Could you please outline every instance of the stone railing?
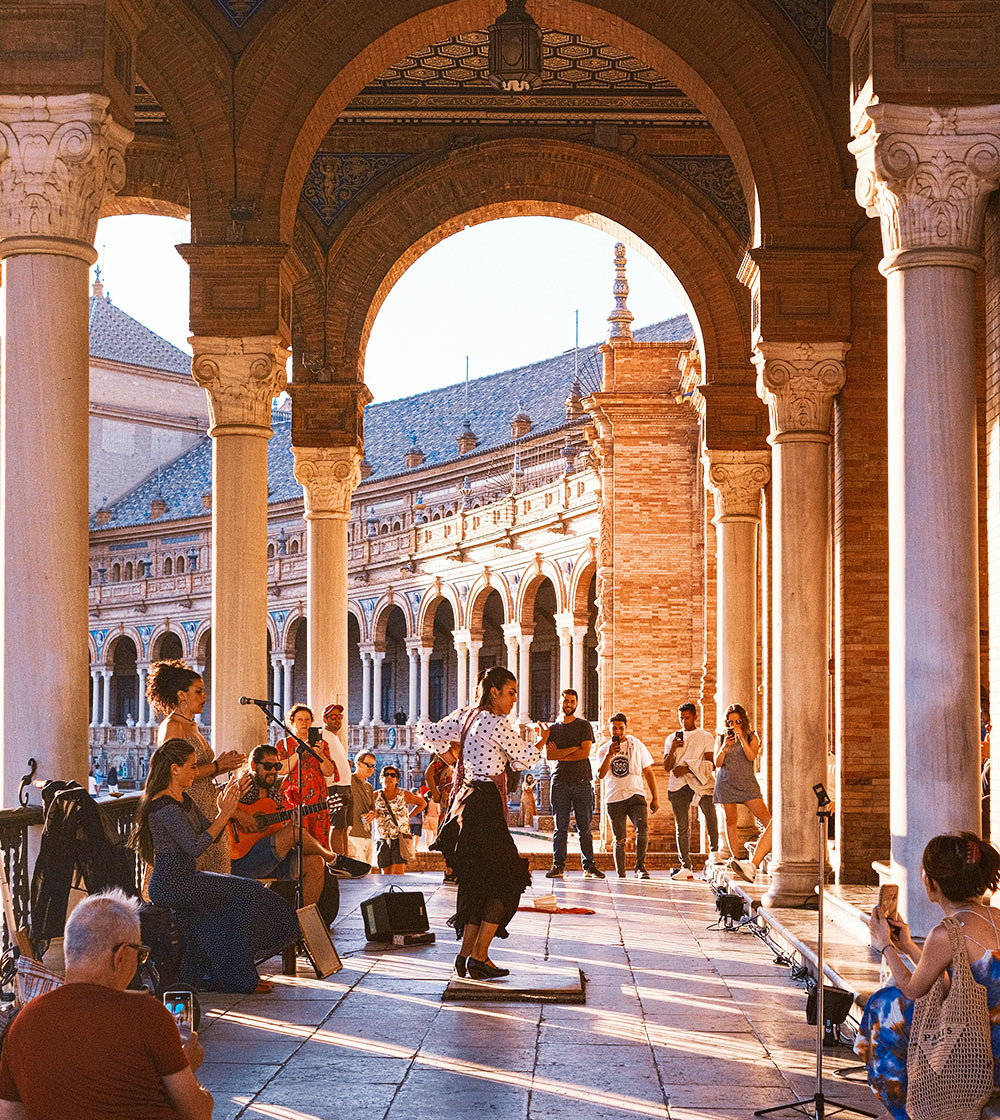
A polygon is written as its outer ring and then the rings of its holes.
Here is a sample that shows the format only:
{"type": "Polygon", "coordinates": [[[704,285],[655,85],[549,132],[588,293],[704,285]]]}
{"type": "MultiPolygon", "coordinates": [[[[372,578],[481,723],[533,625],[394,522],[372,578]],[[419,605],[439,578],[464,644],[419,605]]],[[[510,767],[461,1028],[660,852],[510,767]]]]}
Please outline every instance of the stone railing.
{"type": "Polygon", "coordinates": [[[194,598],[211,594],[211,571],[200,570],[192,573],[144,578],[135,578],[131,580],[91,585],[89,589],[89,605],[92,610],[149,600],[194,598]]]}

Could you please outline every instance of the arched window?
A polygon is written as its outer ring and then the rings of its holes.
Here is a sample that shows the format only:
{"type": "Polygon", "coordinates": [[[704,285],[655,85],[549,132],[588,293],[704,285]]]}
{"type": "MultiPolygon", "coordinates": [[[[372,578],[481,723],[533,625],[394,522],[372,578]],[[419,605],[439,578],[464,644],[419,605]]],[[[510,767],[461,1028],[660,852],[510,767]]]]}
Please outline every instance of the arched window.
{"type": "Polygon", "coordinates": [[[171,557],[166,557],[163,562],[163,576],[169,576],[173,574],[173,562],[171,557]]]}
{"type": "Polygon", "coordinates": [[[93,585],[93,573],[92,568],[88,568],[88,585],[93,585]]]}
{"type": "Polygon", "coordinates": [[[392,526],[392,532],[398,532],[402,530],[402,525],[400,521],[395,521],[392,526]]]}
{"type": "Polygon", "coordinates": [[[175,567],[176,574],[183,574],[186,569],[185,556],[181,555],[176,558],[175,567]]]}
{"type": "Polygon", "coordinates": [[[387,535],[389,532],[389,523],[383,523],[380,527],[379,531],[380,535],[387,535]]]}
{"type": "Polygon", "coordinates": [[[297,539],[294,539],[290,542],[288,551],[290,555],[295,555],[299,553],[299,543],[297,539]]]}
{"type": "Polygon", "coordinates": [[[126,581],[133,579],[133,566],[132,562],[127,562],[125,566],[124,577],[126,581]]]}
{"type": "Polygon", "coordinates": [[[441,512],[435,512],[431,517],[431,521],[441,521],[441,512]]]}
{"type": "Polygon", "coordinates": [[[273,543],[269,543],[267,547],[267,557],[269,560],[274,558],[275,554],[275,547],[273,543]]]}
{"type": "Polygon", "coordinates": [[[121,567],[119,562],[115,562],[112,567],[111,574],[111,582],[119,582],[121,579],[121,567]]]}

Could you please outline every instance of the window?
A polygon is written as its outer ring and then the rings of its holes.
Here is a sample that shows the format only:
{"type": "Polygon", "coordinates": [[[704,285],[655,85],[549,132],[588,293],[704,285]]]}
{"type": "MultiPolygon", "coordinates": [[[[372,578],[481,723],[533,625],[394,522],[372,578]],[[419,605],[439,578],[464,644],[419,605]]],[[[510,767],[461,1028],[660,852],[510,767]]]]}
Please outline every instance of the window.
{"type": "Polygon", "coordinates": [[[293,539],[290,543],[288,548],[289,554],[293,555],[297,555],[299,552],[299,543],[297,539],[293,539]]]}
{"type": "Polygon", "coordinates": [[[133,579],[133,566],[132,562],[127,562],[125,566],[124,575],[124,579],[127,581],[133,579]]]}
{"type": "Polygon", "coordinates": [[[121,568],[120,563],[116,562],[112,565],[111,576],[111,582],[119,582],[121,579],[121,568]]]}
{"type": "Polygon", "coordinates": [[[163,576],[169,576],[173,574],[173,563],[172,558],[166,557],[163,562],[163,576]]]}
{"type": "Polygon", "coordinates": [[[182,555],[177,557],[175,564],[175,570],[177,574],[183,574],[186,569],[185,557],[182,555]]]}
{"type": "Polygon", "coordinates": [[[275,558],[275,547],[273,543],[269,543],[267,547],[267,557],[269,560],[275,558]]]}

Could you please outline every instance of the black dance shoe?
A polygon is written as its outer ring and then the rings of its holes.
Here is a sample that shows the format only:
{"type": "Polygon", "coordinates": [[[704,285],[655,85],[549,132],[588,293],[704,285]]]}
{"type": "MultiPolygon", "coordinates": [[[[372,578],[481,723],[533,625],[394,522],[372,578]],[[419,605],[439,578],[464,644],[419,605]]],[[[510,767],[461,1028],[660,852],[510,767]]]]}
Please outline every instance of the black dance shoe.
{"type": "Polygon", "coordinates": [[[460,978],[465,978],[467,974],[467,958],[461,955],[457,955],[454,964],[454,970],[460,978]]]}
{"type": "Polygon", "coordinates": [[[491,980],[500,978],[510,975],[510,970],[493,965],[487,961],[480,961],[470,956],[467,960],[468,974],[475,980],[491,980]]]}

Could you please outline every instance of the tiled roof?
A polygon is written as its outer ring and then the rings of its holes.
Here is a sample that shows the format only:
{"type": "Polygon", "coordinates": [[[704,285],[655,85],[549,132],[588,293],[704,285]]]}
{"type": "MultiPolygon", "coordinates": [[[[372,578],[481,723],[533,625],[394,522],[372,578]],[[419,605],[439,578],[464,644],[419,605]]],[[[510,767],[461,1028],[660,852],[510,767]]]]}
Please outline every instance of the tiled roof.
{"type": "Polygon", "coordinates": [[[90,357],[147,368],[189,375],[191,370],[191,357],[146,327],[117,307],[106,297],[92,296],[89,301],[90,357]]]}
{"type": "MultiPolygon", "coordinates": [[[[365,411],[365,451],[375,479],[406,473],[405,454],[412,444],[411,433],[415,433],[426,458],[419,470],[458,459],[456,443],[465,413],[465,382],[370,406],[365,411]]],[[[478,439],[477,454],[510,443],[510,421],[520,408],[531,417],[533,436],[565,427],[565,403],[573,380],[574,354],[570,351],[539,362],[469,381],[469,416],[472,429],[478,439]]],[[[162,493],[168,509],[160,521],[170,521],[203,515],[202,496],[211,490],[211,438],[206,436],[181,456],[111,505],[112,518],[106,529],[150,523],[151,500],[162,493]]],[[[268,462],[269,503],[300,499],[302,487],[293,479],[290,416],[285,410],[272,413],[273,438],[269,441],[268,462]]],[[[694,336],[687,316],[680,316],[634,331],[637,342],[687,341],[694,336]]],[[[598,388],[601,367],[597,344],[579,351],[580,382],[584,395],[598,388]]]]}

